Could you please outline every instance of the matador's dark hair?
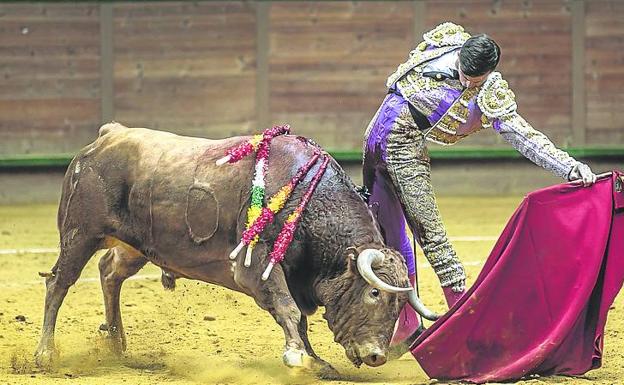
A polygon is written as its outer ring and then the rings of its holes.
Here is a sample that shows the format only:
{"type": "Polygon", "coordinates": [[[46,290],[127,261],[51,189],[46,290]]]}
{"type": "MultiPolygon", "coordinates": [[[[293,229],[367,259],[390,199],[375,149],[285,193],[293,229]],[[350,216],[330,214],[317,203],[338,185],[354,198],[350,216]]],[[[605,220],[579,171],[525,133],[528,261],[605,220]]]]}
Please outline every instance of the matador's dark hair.
{"type": "Polygon", "coordinates": [[[500,59],[500,48],[497,43],[486,34],[479,34],[471,37],[464,43],[460,51],[459,58],[461,69],[464,74],[470,76],[480,76],[494,70],[498,64],[500,59]]]}

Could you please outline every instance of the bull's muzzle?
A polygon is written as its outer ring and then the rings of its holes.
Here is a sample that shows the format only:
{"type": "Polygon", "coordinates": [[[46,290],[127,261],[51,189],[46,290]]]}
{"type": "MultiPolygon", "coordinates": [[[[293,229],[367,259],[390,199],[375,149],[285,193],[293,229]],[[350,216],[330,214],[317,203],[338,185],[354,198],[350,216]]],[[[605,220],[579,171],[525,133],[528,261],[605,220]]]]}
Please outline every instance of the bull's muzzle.
{"type": "Polygon", "coordinates": [[[408,301],[417,313],[426,319],[434,321],[440,318],[440,316],[426,308],[419,298],[414,288],[410,287],[396,287],[385,282],[374,273],[373,268],[382,266],[385,258],[384,253],[376,249],[365,249],[357,256],[357,267],[359,272],[366,282],[382,291],[393,293],[407,292],[408,296],[408,301]]]}
{"type": "Polygon", "coordinates": [[[361,353],[362,357],[361,358],[363,362],[367,365],[371,367],[375,367],[380,366],[386,363],[387,359],[385,352],[378,348],[375,348],[361,353]]]}

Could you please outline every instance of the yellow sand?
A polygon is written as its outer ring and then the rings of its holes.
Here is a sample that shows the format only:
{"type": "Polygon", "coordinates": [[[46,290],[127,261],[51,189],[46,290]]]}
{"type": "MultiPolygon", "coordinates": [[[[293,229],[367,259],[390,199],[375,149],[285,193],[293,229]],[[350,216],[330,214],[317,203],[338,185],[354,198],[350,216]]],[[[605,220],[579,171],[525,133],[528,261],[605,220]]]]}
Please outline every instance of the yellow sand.
{"type": "MultiPolygon", "coordinates": [[[[0,255],[0,384],[208,384],[213,383],[230,384],[301,384],[321,382],[303,372],[287,369],[281,362],[283,333],[268,313],[259,309],[250,298],[215,286],[193,281],[179,280],[176,292],[164,292],[159,281],[159,270],[150,264],[142,270],[137,279],[126,282],[122,294],[122,309],[129,349],[123,357],[116,357],[108,352],[98,328],[104,319],[96,256],[90,261],[77,284],[72,288],[61,309],[57,326],[56,340],[61,352],[60,363],[51,372],[43,373],[34,367],[33,353],[40,335],[45,287],[36,272],[49,270],[56,259],[56,254],[0,255]],[[20,315],[25,317],[25,323],[15,320],[20,315]]],[[[322,309],[311,320],[310,338],[318,354],[334,365],[343,375],[342,381],[332,383],[427,384],[431,382],[409,354],[379,368],[354,368],[346,358],[341,346],[333,342],[332,336],[320,314],[322,309]]],[[[497,236],[519,202],[519,197],[505,198],[441,198],[440,205],[451,237],[480,236],[497,236]]],[[[53,248],[59,243],[55,222],[56,206],[0,206],[0,249],[53,248]]],[[[624,296],[620,295],[615,303],[607,325],[604,367],[581,378],[552,377],[525,382],[614,384],[624,382],[624,296]]],[[[459,241],[453,242],[467,267],[470,283],[475,279],[494,242],[488,241],[459,241]]],[[[443,298],[432,269],[420,268],[422,298],[427,305],[439,312],[445,309],[443,298]]]]}

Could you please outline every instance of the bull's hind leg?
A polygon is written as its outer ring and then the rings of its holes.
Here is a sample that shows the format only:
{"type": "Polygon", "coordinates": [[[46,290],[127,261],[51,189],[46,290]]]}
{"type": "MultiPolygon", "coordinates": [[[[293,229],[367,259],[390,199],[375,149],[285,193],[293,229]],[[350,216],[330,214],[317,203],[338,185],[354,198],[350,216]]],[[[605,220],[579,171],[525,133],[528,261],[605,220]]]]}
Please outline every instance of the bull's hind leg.
{"type": "Polygon", "coordinates": [[[48,367],[58,354],[55,349],[54,338],[55,326],[59,309],[69,289],[77,280],[87,262],[97,249],[100,241],[99,239],[89,237],[79,230],[75,229],[66,234],[61,244],[61,251],[58,259],[50,274],[46,274],[46,292],[44,310],[44,318],[41,339],[35,354],[35,360],[38,366],[48,367]]]}
{"type": "Polygon", "coordinates": [[[147,263],[147,259],[138,251],[130,247],[117,246],[107,251],[101,258],[99,262],[100,277],[104,299],[106,318],[106,324],[102,325],[101,329],[107,330],[111,348],[116,354],[126,350],[126,340],[121,317],[120,304],[120,293],[123,282],[128,278],[135,274],[147,263]]]}

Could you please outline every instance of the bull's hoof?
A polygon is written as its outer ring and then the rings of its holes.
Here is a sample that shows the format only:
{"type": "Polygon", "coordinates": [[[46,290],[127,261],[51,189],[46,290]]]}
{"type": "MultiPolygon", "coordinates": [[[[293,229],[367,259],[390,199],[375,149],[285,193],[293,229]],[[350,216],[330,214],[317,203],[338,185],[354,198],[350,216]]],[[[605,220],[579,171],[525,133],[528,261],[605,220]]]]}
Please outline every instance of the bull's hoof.
{"type": "Polygon", "coordinates": [[[119,337],[111,336],[106,336],[105,339],[106,346],[111,353],[117,356],[121,356],[126,349],[125,344],[119,337]]]}
{"type": "Polygon", "coordinates": [[[295,368],[300,367],[298,368],[306,367],[311,368],[313,361],[307,354],[306,351],[289,348],[284,352],[283,357],[283,361],[285,365],[291,367],[295,368]]]}
{"type": "Polygon", "coordinates": [[[173,273],[163,270],[162,269],[161,279],[161,283],[164,289],[167,290],[174,291],[176,287],[176,279],[173,273]]]}
{"type": "Polygon", "coordinates": [[[59,358],[59,354],[57,350],[53,348],[39,348],[35,354],[35,363],[37,367],[45,371],[52,369],[57,362],[59,358]]]}
{"type": "Polygon", "coordinates": [[[103,332],[102,337],[105,345],[108,350],[112,353],[116,355],[121,355],[126,349],[126,345],[125,336],[114,326],[110,327],[106,324],[101,324],[98,331],[103,332]]]}
{"type": "Polygon", "coordinates": [[[319,360],[317,362],[316,375],[318,379],[333,381],[342,379],[342,377],[338,371],[325,361],[319,360]]]}
{"type": "Polygon", "coordinates": [[[317,378],[325,380],[337,380],[341,378],[340,373],[328,363],[319,358],[313,358],[304,351],[295,349],[289,349],[284,352],[283,357],[284,364],[290,367],[290,368],[302,370],[306,372],[314,374],[317,378]]]}

